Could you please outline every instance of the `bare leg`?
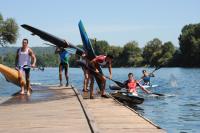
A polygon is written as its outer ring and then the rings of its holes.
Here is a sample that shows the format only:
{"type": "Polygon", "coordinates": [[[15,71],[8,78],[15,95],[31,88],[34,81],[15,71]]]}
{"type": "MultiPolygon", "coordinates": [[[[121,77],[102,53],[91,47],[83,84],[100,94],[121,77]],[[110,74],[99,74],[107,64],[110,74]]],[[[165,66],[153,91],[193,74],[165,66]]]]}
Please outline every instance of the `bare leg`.
{"type": "Polygon", "coordinates": [[[88,88],[89,79],[88,70],[84,68],[82,68],[84,72],[84,80],[83,85],[84,83],[83,87],[83,91],[86,91],[84,92],[88,91],[87,87],[88,88]]]}
{"type": "Polygon", "coordinates": [[[66,86],[70,85],[69,84],[69,79],[68,72],[69,64],[68,64],[64,66],[65,68],[65,73],[66,83],[67,81],[66,86]]]}
{"type": "Polygon", "coordinates": [[[25,93],[24,88],[24,84],[22,82],[22,75],[23,75],[21,71],[19,69],[18,71],[18,79],[21,89],[21,90],[20,94],[24,94],[25,93]]]}
{"type": "Polygon", "coordinates": [[[60,63],[59,68],[59,74],[60,86],[64,85],[62,83],[62,65],[60,63]]]}
{"type": "Polygon", "coordinates": [[[102,82],[102,86],[101,93],[102,96],[105,95],[105,88],[106,84],[106,80],[103,76],[102,82]]]}
{"type": "Polygon", "coordinates": [[[27,91],[27,95],[31,95],[31,91],[30,80],[30,73],[26,73],[26,83],[27,91]]]}
{"type": "Polygon", "coordinates": [[[94,91],[93,93],[94,89],[94,76],[92,75],[88,76],[90,77],[90,99],[93,99],[94,97],[94,91]]]}

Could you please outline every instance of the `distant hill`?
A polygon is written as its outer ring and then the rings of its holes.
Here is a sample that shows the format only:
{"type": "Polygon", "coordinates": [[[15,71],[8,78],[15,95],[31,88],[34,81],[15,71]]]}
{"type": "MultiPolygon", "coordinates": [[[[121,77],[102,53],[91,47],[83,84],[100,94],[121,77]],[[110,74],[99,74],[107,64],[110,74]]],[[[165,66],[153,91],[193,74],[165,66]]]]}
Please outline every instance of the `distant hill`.
{"type": "MultiPolygon", "coordinates": [[[[32,47],[32,49],[36,55],[37,59],[37,65],[40,66],[52,66],[50,67],[58,66],[59,62],[59,60],[58,55],[56,55],[54,54],[55,48],[53,47],[32,47]]],[[[5,64],[5,65],[13,67],[15,64],[15,60],[17,49],[20,47],[0,47],[0,64],[5,64]]]]}
{"type": "MultiPolygon", "coordinates": [[[[31,47],[33,51],[34,51],[36,55],[39,54],[39,55],[42,54],[53,54],[55,50],[55,48],[53,47],[31,47]]],[[[17,50],[19,47],[0,47],[0,56],[4,56],[8,54],[15,54],[17,50]]]]}

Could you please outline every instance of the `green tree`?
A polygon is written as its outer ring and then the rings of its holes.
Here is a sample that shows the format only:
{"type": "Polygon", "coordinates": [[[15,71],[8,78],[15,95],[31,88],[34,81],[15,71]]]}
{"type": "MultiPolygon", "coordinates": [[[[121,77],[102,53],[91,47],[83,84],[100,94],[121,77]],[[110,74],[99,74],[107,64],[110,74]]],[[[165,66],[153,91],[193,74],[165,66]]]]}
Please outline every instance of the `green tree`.
{"type": "Polygon", "coordinates": [[[5,64],[6,65],[11,67],[15,66],[15,54],[11,53],[10,53],[6,54],[6,55],[3,60],[3,61],[5,64]]]}
{"type": "Polygon", "coordinates": [[[162,43],[158,38],[154,38],[153,40],[148,42],[146,46],[144,47],[143,52],[144,63],[149,65],[152,66],[158,66],[159,64],[158,60],[160,59],[162,52],[162,43]]]}
{"type": "Polygon", "coordinates": [[[4,57],[0,56],[0,64],[4,63],[3,62],[3,58],[4,57]]]}
{"type": "Polygon", "coordinates": [[[200,66],[200,23],[196,24],[191,24],[184,26],[181,32],[181,34],[178,39],[179,39],[180,51],[181,51],[182,61],[183,66],[187,66],[191,67],[196,66],[200,66]]]}
{"type": "Polygon", "coordinates": [[[168,65],[171,63],[172,63],[173,58],[175,51],[174,45],[170,42],[167,42],[163,44],[161,48],[162,50],[161,56],[159,60],[158,59],[158,64],[161,65],[169,64],[168,65]]]}
{"type": "Polygon", "coordinates": [[[3,46],[7,46],[8,43],[12,44],[16,42],[18,35],[18,26],[14,19],[13,18],[9,18],[4,21],[3,18],[3,17],[0,13],[0,45],[3,46]]]}
{"type": "Polygon", "coordinates": [[[121,55],[123,51],[123,48],[122,48],[118,46],[110,46],[108,52],[108,54],[112,55],[114,59],[113,58],[112,65],[114,67],[120,67],[121,66],[120,61],[121,55]]]}
{"type": "Polygon", "coordinates": [[[140,48],[139,49],[138,44],[136,41],[133,41],[129,42],[124,46],[123,51],[121,57],[121,64],[123,64],[123,66],[139,66],[141,65],[143,61],[142,52],[140,48]]]}
{"type": "Polygon", "coordinates": [[[109,45],[107,41],[102,40],[98,41],[96,41],[92,39],[91,38],[91,42],[94,50],[96,54],[96,55],[107,54],[109,49],[109,45]]]}

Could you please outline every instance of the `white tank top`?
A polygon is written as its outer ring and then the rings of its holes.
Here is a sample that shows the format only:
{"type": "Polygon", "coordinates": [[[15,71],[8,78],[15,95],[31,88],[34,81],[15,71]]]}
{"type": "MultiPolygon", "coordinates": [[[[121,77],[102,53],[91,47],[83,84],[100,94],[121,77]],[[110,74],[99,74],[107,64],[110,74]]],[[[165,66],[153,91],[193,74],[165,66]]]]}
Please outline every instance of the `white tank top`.
{"type": "Polygon", "coordinates": [[[18,65],[21,66],[27,65],[30,66],[31,64],[31,58],[29,54],[29,48],[28,48],[24,51],[21,50],[21,47],[18,52],[18,65]]]}

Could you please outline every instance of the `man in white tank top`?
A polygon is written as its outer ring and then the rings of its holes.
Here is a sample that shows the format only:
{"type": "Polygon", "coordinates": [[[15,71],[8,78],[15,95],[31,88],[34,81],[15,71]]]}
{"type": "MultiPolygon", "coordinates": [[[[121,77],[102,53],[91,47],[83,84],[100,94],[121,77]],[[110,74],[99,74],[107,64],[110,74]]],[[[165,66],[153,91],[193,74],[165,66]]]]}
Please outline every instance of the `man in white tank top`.
{"type": "Polygon", "coordinates": [[[23,89],[26,87],[21,84],[22,80],[23,74],[25,74],[26,81],[27,95],[30,95],[31,94],[30,77],[30,69],[31,67],[35,67],[36,62],[36,58],[34,53],[33,53],[32,49],[28,47],[28,39],[23,39],[22,43],[22,47],[17,50],[15,64],[16,68],[18,71],[19,77],[19,81],[21,85],[21,90],[20,94],[25,94],[25,90],[23,89]]]}

